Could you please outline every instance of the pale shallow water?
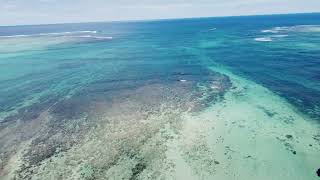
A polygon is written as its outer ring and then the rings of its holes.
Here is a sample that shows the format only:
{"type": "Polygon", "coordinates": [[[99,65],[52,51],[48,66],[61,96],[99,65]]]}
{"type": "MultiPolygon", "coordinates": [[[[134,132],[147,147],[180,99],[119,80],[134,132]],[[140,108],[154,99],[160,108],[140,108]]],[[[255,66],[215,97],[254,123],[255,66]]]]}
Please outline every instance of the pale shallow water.
{"type": "Polygon", "coordinates": [[[319,14],[218,18],[122,23],[99,23],[59,25],[0,27],[0,179],[209,179],[276,179],[305,180],[320,179],[315,172],[319,169],[320,145],[320,104],[319,64],[320,53],[319,14]]]}

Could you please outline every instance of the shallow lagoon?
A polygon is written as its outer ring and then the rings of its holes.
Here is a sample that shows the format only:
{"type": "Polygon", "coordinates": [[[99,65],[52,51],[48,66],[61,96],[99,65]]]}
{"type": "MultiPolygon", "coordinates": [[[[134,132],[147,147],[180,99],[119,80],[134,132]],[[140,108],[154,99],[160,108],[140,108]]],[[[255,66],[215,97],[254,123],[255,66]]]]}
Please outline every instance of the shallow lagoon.
{"type": "Polygon", "coordinates": [[[34,26],[0,27],[0,111],[0,175],[2,179],[107,179],[294,179],[318,179],[316,172],[320,165],[317,160],[320,155],[320,133],[319,116],[320,88],[319,79],[320,39],[318,14],[266,16],[196,19],[121,23],[98,23],[34,26]]]}

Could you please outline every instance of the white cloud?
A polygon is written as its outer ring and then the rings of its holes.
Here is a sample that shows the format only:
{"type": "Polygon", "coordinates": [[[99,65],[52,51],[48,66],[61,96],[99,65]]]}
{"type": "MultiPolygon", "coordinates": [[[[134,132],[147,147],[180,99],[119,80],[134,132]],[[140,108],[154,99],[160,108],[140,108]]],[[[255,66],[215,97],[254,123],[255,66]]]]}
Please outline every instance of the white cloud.
{"type": "Polygon", "coordinates": [[[169,18],[212,16],[240,15],[263,14],[309,12],[320,12],[320,0],[308,0],[307,4],[305,0],[216,0],[139,0],[141,1],[126,0],[64,0],[0,0],[0,25],[19,24],[29,24],[69,22],[99,21],[122,20],[148,19],[169,18]]]}

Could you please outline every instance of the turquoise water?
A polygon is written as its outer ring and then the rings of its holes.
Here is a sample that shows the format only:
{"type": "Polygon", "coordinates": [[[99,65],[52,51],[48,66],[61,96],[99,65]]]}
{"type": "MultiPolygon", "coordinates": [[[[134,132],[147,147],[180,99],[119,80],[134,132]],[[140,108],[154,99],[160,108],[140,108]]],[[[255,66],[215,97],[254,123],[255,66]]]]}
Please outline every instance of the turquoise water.
{"type": "Polygon", "coordinates": [[[320,155],[320,62],[320,14],[315,14],[213,18],[135,22],[96,23],[26,26],[0,27],[0,176],[6,179],[44,178],[83,179],[211,179],[318,179],[316,172],[320,165],[316,160],[320,155]]]}

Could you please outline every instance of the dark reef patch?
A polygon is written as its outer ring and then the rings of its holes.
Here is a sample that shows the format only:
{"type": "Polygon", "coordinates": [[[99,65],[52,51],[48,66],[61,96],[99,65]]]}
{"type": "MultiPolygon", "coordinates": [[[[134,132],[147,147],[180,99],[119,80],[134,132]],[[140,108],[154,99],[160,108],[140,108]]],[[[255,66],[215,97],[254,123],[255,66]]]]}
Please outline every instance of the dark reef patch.
{"type": "Polygon", "coordinates": [[[138,177],[140,173],[142,173],[147,166],[143,163],[140,163],[136,164],[134,168],[132,170],[132,175],[129,180],[136,180],[138,177]]]}
{"type": "Polygon", "coordinates": [[[316,134],[318,135],[314,135],[313,138],[316,142],[317,143],[320,145],[320,134],[316,134]]]}
{"type": "Polygon", "coordinates": [[[58,99],[58,97],[56,96],[53,96],[49,97],[44,97],[39,99],[39,102],[34,103],[28,106],[23,107],[17,110],[17,113],[13,113],[13,114],[6,117],[0,123],[0,128],[2,127],[6,127],[8,124],[13,123],[18,120],[25,121],[33,120],[34,119],[38,118],[40,114],[50,108],[58,99]]]}
{"type": "Polygon", "coordinates": [[[79,118],[88,111],[89,103],[89,99],[86,99],[86,97],[72,97],[72,98],[64,100],[61,101],[55,104],[51,109],[51,113],[58,119],[74,119],[79,118]]]}
{"type": "Polygon", "coordinates": [[[286,149],[287,150],[291,152],[292,154],[296,155],[297,153],[298,152],[294,149],[294,145],[292,144],[293,136],[291,135],[286,135],[285,138],[276,137],[276,139],[283,143],[286,149]]]}
{"type": "Polygon", "coordinates": [[[257,107],[262,110],[267,116],[271,118],[277,114],[277,113],[265,108],[266,107],[260,106],[257,107]]]}
{"type": "Polygon", "coordinates": [[[291,135],[286,135],[285,137],[288,139],[292,139],[294,137],[291,135]]]}

